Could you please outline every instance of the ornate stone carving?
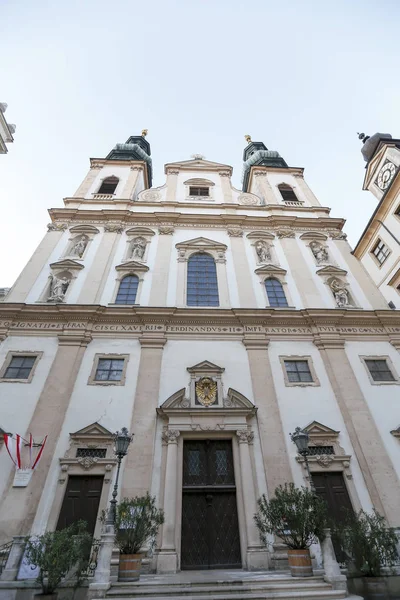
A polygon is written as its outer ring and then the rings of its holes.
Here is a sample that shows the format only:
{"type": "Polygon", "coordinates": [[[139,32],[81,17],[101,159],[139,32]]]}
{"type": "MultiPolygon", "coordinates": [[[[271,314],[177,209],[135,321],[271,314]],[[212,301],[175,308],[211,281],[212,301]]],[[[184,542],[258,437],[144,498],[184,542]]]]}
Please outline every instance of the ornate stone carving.
{"type": "Polygon", "coordinates": [[[256,254],[257,253],[258,262],[261,263],[271,262],[272,258],[270,248],[268,244],[265,240],[260,240],[255,243],[256,254]]]}
{"type": "Polygon", "coordinates": [[[78,456],[77,461],[85,470],[89,470],[91,468],[98,462],[99,458],[90,456],[86,456],[84,457],[79,457],[78,456]]]}
{"type": "Polygon", "coordinates": [[[240,443],[245,443],[249,444],[253,442],[254,436],[254,432],[248,429],[242,429],[236,431],[236,435],[238,436],[239,442],[240,443]]]}
{"type": "Polygon", "coordinates": [[[327,249],[320,243],[316,241],[311,241],[309,245],[312,252],[316,260],[317,264],[320,264],[325,263],[329,261],[329,255],[327,249]]]}
{"type": "Polygon", "coordinates": [[[350,299],[350,295],[347,289],[345,284],[337,278],[333,278],[329,283],[329,286],[332,292],[338,307],[341,308],[352,306],[350,299]]]}
{"type": "Polygon", "coordinates": [[[238,201],[240,204],[247,205],[258,205],[259,203],[259,199],[255,196],[254,196],[250,194],[243,193],[245,194],[240,194],[238,197],[238,201]]]}
{"type": "Polygon", "coordinates": [[[121,225],[113,224],[108,224],[110,225],[105,225],[105,227],[104,228],[106,232],[109,232],[121,234],[122,233],[124,229],[121,225]]]}
{"type": "Polygon", "coordinates": [[[316,458],[316,462],[322,466],[323,467],[328,468],[334,461],[334,460],[331,455],[324,454],[322,455],[318,455],[316,458]]]}
{"type": "Polygon", "coordinates": [[[65,277],[58,278],[57,276],[50,274],[50,285],[49,294],[47,300],[49,302],[63,302],[65,298],[65,295],[70,284],[72,280],[65,277]]]}
{"type": "Polygon", "coordinates": [[[153,190],[149,190],[144,192],[140,195],[140,200],[144,201],[153,202],[157,202],[161,200],[161,194],[157,191],[153,190]]]}
{"type": "Polygon", "coordinates": [[[173,226],[160,226],[158,229],[159,234],[162,235],[173,235],[175,230],[173,226]]]}
{"type": "Polygon", "coordinates": [[[167,175],[177,175],[179,174],[179,170],[175,169],[168,169],[166,172],[167,175]]]}
{"type": "Polygon", "coordinates": [[[347,239],[347,235],[343,232],[332,232],[331,231],[330,236],[333,240],[345,240],[347,239]]]}
{"type": "Polygon", "coordinates": [[[49,232],[54,231],[64,231],[68,228],[67,224],[53,223],[51,223],[47,225],[47,228],[49,232]]]}
{"type": "Polygon", "coordinates": [[[90,169],[99,169],[103,168],[103,165],[100,163],[91,163],[90,169]]]}
{"type": "Polygon", "coordinates": [[[143,171],[143,167],[135,165],[134,165],[130,167],[130,170],[135,171],[143,171]]]}
{"type": "Polygon", "coordinates": [[[228,171],[220,171],[218,174],[222,177],[230,177],[230,172],[228,171]]]}
{"type": "Polygon", "coordinates": [[[141,237],[137,237],[132,241],[130,258],[134,260],[143,260],[146,248],[147,243],[145,238],[141,237]]]}
{"type": "Polygon", "coordinates": [[[277,236],[279,239],[286,238],[293,238],[295,237],[295,233],[294,231],[281,229],[276,232],[277,236]]]}
{"type": "Polygon", "coordinates": [[[243,235],[243,229],[242,229],[238,227],[232,227],[227,229],[227,232],[230,237],[242,237],[243,235]]]}
{"type": "Polygon", "coordinates": [[[163,430],[162,437],[163,441],[168,444],[171,443],[177,443],[178,438],[180,435],[180,431],[178,430],[172,429],[168,429],[164,431],[163,430]]]}
{"type": "Polygon", "coordinates": [[[202,405],[207,407],[213,405],[217,400],[217,382],[209,377],[204,377],[195,382],[195,388],[196,400],[202,405]]]}
{"type": "Polygon", "coordinates": [[[255,171],[254,174],[255,177],[266,176],[266,172],[262,171],[255,171]]]}

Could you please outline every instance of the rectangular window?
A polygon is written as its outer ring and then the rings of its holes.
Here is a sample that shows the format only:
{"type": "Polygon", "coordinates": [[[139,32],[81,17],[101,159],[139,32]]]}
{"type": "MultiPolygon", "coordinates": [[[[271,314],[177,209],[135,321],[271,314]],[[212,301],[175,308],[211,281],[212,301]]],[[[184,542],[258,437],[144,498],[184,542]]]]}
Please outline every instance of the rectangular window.
{"type": "Polygon", "coordinates": [[[124,364],[124,359],[107,359],[99,359],[95,377],[95,381],[121,381],[124,364]]]}
{"type": "Polygon", "coordinates": [[[189,195],[192,196],[197,196],[208,197],[209,195],[209,188],[207,187],[198,187],[190,186],[189,189],[189,195]]]}
{"type": "Polygon", "coordinates": [[[10,382],[17,381],[15,382],[29,383],[32,379],[37,363],[43,352],[37,352],[33,353],[27,352],[9,352],[3,365],[0,371],[0,380],[10,382]]]}
{"type": "Polygon", "coordinates": [[[304,383],[313,382],[313,380],[308,361],[306,360],[285,360],[284,363],[289,383],[304,383]]]}
{"type": "Polygon", "coordinates": [[[282,197],[284,201],[292,201],[299,202],[299,201],[295,193],[292,189],[288,189],[280,188],[280,192],[282,197]]]}
{"type": "Polygon", "coordinates": [[[392,382],[396,380],[388,364],[386,359],[365,359],[365,363],[370,373],[372,379],[376,382],[392,382]]]}
{"type": "Polygon", "coordinates": [[[388,257],[390,253],[390,252],[389,248],[385,245],[383,241],[379,239],[376,244],[373,248],[372,252],[375,257],[381,266],[382,265],[388,257]]]}

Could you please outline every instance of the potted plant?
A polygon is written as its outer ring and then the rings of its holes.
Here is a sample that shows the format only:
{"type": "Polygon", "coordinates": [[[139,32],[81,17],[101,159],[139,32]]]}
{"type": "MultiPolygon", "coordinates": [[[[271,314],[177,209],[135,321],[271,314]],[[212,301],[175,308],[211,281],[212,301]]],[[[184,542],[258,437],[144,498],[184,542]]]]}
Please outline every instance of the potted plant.
{"type": "Polygon", "coordinates": [[[362,575],[366,594],[370,599],[385,597],[387,590],[385,574],[393,568],[398,558],[397,546],[398,542],[397,536],[393,529],[387,527],[386,519],[375,510],[369,514],[361,509],[358,514],[348,513],[346,525],[337,529],[336,534],[343,549],[346,560],[350,572],[362,575]]]}
{"type": "Polygon", "coordinates": [[[86,567],[89,559],[92,542],[92,537],[86,530],[86,521],[79,521],[74,524],[61,530],[53,531],[48,531],[38,537],[26,539],[25,556],[28,563],[39,570],[36,582],[40,584],[42,591],[38,596],[53,600],[57,598],[56,590],[62,581],[68,576],[75,580],[77,586],[82,580],[81,574],[86,567]]]}
{"type": "Polygon", "coordinates": [[[288,560],[292,576],[308,577],[313,575],[309,546],[323,537],[323,530],[327,525],[327,514],[325,502],[305,487],[296,488],[292,482],[276,488],[274,497],[269,500],[263,494],[258,501],[258,511],[255,515],[255,521],[260,533],[261,538],[267,546],[268,542],[267,534],[273,534],[279,537],[288,548],[288,560]]]}
{"type": "Polygon", "coordinates": [[[164,523],[164,512],[156,507],[156,499],[148,493],[144,496],[137,496],[133,498],[125,498],[117,505],[115,526],[116,528],[116,542],[120,551],[119,572],[119,581],[135,581],[139,579],[143,554],[139,552],[147,544],[153,545],[160,526],[164,523]]]}

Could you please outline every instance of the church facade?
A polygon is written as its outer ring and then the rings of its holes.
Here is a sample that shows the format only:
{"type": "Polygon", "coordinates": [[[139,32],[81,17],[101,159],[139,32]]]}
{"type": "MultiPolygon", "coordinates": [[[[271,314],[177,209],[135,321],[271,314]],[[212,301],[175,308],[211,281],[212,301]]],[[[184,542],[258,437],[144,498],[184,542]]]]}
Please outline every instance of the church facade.
{"type": "Polygon", "coordinates": [[[400,526],[400,416],[398,404],[400,379],[400,321],[359,260],[352,253],[343,230],[344,220],[330,217],[306,183],[302,168],[291,168],[279,154],[248,138],[243,158],[243,189],[235,189],[231,184],[232,168],[197,155],[192,159],[165,165],[166,184],[153,188],[150,146],[144,134],[117,145],[105,159],[91,159],[89,172],[73,196],[64,199],[64,207],[50,209],[51,222],[46,235],[0,307],[0,427],[5,432],[47,441],[39,464],[26,484],[16,482],[15,468],[4,446],[0,451],[0,544],[22,534],[39,533],[83,517],[98,538],[100,512],[107,508],[116,472],[112,433],[125,426],[135,435],[121,469],[120,496],[152,493],[166,513],[150,568],[159,572],[218,567],[278,568],[283,555],[279,547],[262,547],[253,519],[258,497],[289,481],[308,486],[306,466],[289,437],[297,426],[307,429],[310,437],[309,465],[314,484],[339,520],[341,507],[370,510],[374,506],[392,526],[400,526]]]}

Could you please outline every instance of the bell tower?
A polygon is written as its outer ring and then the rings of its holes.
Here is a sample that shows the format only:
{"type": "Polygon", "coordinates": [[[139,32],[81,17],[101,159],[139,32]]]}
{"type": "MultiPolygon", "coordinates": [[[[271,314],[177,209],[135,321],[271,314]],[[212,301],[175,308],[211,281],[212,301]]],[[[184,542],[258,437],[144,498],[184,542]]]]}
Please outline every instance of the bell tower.
{"type": "Polygon", "coordinates": [[[361,152],[366,163],[366,171],[363,186],[363,190],[369,190],[380,201],[389,191],[395,183],[399,171],[400,163],[400,139],[393,139],[390,134],[380,133],[376,133],[372,136],[368,136],[361,132],[358,136],[363,143],[361,152]]]}

